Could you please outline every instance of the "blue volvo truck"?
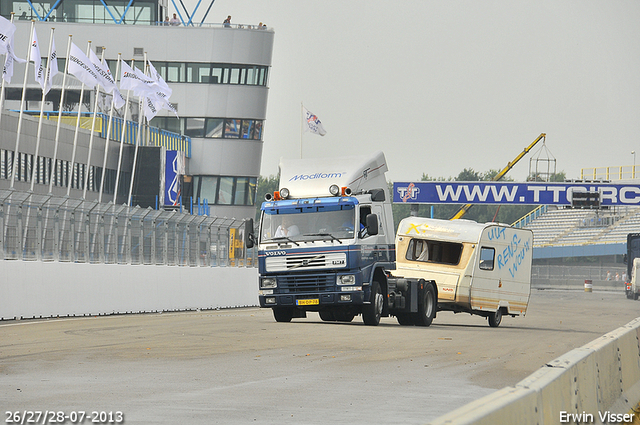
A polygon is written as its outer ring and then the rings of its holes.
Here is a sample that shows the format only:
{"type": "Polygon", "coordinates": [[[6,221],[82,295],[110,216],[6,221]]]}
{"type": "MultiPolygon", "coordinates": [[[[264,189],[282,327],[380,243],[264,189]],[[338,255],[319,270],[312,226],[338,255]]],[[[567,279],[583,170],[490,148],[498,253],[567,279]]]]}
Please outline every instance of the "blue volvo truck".
{"type": "Polygon", "coordinates": [[[428,326],[435,315],[435,285],[424,281],[391,278],[391,272],[395,267],[395,233],[388,186],[385,176],[387,165],[383,152],[378,152],[369,156],[314,159],[281,160],[279,190],[265,196],[257,236],[247,232],[249,245],[257,242],[259,261],[259,302],[261,307],[272,309],[276,322],[288,322],[295,318],[305,318],[308,311],[317,312],[324,321],[350,322],[359,314],[366,325],[378,325],[381,317],[399,314],[413,314],[417,325],[428,326]]]}

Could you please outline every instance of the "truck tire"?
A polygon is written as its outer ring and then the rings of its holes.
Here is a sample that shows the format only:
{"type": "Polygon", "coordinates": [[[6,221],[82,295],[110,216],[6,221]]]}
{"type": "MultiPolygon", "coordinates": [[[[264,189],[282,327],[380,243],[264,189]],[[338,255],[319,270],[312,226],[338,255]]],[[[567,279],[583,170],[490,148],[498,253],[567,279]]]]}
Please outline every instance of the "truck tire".
{"type": "Polygon", "coordinates": [[[496,312],[490,313],[488,317],[488,322],[490,327],[497,327],[500,325],[502,318],[502,310],[499,308],[496,312]]]}
{"type": "Polygon", "coordinates": [[[437,302],[436,293],[433,283],[427,282],[423,292],[423,297],[419,300],[418,311],[412,315],[414,325],[426,327],[430,326],[436,315],[437,307],[437,302]]]}
{"type": "Polygon", "coordinates": [[[273,312],[276,322],[291,322],[291,321],[293,317],[293,309],[291,308],[273,308],[273,312]]]}
{"type": "Polygon", "coordinates": [[[384,298],[381,292],[380,286],[377,281],[373,281],[371,287],[370,304],[364,305],[362,313],[363,321],[366,325],[372,326],[376,326],[379,324],[384,304],[384,298]]]}

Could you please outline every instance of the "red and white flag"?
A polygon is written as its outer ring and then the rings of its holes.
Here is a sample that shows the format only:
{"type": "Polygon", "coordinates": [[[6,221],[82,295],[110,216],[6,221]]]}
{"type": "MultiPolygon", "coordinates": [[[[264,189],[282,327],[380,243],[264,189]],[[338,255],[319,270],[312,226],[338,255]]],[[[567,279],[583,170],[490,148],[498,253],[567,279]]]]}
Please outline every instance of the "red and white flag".
{"type": "Polygon", "coordinates": [[[303,123],[305,130],[315,134],[319,134],[321,136],[325,136],[326,132],[321,122],[315,114],[303,107],[303,123]]]}

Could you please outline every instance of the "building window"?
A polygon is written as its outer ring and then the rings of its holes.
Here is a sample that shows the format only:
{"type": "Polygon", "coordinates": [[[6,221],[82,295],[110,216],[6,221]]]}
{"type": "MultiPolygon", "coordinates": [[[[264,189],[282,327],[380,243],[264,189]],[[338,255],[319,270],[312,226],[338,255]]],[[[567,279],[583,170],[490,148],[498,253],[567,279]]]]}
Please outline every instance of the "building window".
{"type": "Polygon", "coordinates": [[[237,119],[225,119],[225,127],[224,138],[238,138],[240,133],[241,120],[237,119]]]}
{"type": "MultiPolygon", "coordinates": [[[[268,66],[246,65],[188,62],[190,63],[174,62],[153,62],[154,66],[158,72],[166,82],[179,83],[212,84],[226,84],[243,85],[266,86],[267,82],[268,66]]],[[[117,60],[107,60],[108,66],[115,78],[119,80],[119,75],[116,75],[117,60]]],[[[59,58],[59,68],[64,70],[64,60],[59,58]]]]}
{"type": "Polygon", "coordinates": [[[207,201],[209,205],[255,205],[255,195],[257,187],[257,178],[253,177],[209,176],[194,176],[194,202],[202,202],[207,201]]]}
{"type": "Polygon", "coordinates": [[[151,125],[159,128],[165,130],[180,134],[184,134],[191,137],[206,138],[239,138],[257,140],[261,140],[262,136],[263,120],[225,118],[208,118],[190,117],[186,118],[164,117],[156,117],[151,121],[151,125]]]}
{"type": "Polygon", "coordinates": [[[222,138],[223,134],[224,126],[224,120],[216,118],[207,118],[206,124],[205,137],[210,138],[222,138]]]}

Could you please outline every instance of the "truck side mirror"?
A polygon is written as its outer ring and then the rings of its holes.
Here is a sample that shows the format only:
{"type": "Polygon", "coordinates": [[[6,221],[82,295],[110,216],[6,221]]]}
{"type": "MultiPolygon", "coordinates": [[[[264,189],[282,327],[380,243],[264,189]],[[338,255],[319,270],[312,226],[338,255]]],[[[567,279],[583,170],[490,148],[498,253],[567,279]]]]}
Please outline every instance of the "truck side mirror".
{"type": "Polygon", "coordinates": [[[251,247],[252,249],[255,244],[254,226],[254,222],[253,219],[248,219],[245,223],[245,246],[250,249],[251,247]]]}
{"type": "Polygon", "coordinates": [[[378,216],[375,214],[370,214],[366,216],[366,228],[368,235],[372,236],[378,234],[378,216]]]}

